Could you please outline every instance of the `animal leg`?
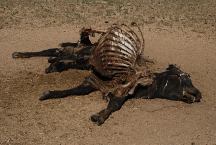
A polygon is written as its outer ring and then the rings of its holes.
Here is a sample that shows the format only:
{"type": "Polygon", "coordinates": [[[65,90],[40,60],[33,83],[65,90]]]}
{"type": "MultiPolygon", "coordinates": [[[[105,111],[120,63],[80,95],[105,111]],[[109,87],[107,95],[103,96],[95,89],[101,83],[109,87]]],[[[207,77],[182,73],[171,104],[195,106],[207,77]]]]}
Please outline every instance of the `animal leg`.
{"type": "Polygon", "coordinates": [[[62,58],[58,56],[59,57],[49,57],[48,59],[48,63],[54,63],[60,60],[62,58]]]}
{"type": "Polygon", "coordinates": [[[95,123],[99,126],[103,124],[104,123],[106,119],[108,119],[111,114],[116,111],[119,110],[127,99],[126,97],[118,97],[112,96],[110,99],[110,100],[106,109],[103,110],[98,113],[91,116],[91,121],[95,123]]]}
{"type": "Polygon", "coordinates": [[[80,60],[57,60],[56,62],[52,62],[48,68],[46,68],[45,72],[48,73],[57,72],[61,72],[65,70],[71,69],[75,69],[86,70],[90,69],[90,65],[89,65],[88,61],[82,60],[78,61],[80,60]]]}
{"type": "Polygon", "coordinates": [[[96,89],[92,87],[84,82],[84,83],[74,88],[66,90],[62,90],[48,91],[44,92],[43,95],[38,99],[42,101],[43,100],[51,99],[62,98],[72,95],[86,95],[94,91],[96,91],[96,89]]]}
{"type": "Polygon", "coordinates": [[[13,58],[23,58],[38,57],[56,57],[58,56],[60,52],[59,48],[51,48],[49,49],[37,52],[14,52],[12,55],[13,58]]]}
{"type": "Polygon", "coordinates": [[[60,43],[59,46],[64,48],[67,47],[73,47],[74,48],[78,46],[78,43],[64,42],[62,43],[60,43]]]}
{"type": "Polygon", "coordinates": [[[65,70],[69,69],[65,63],[61,62],[57,62],[59,61],[55,62],[54,62],[50,64],[48,68],[45,69],[45,73],[46,73],[61,72],[65,70]]]}

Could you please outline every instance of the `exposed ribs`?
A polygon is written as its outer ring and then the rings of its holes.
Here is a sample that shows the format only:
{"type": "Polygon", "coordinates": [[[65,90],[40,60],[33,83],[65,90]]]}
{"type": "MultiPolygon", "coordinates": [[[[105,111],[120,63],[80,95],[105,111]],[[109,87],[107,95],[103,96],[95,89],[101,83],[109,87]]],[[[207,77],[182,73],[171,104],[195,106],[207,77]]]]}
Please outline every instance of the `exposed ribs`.
{"type": "Polygon", "coordinates": [[[142,55],[142,47],[144,42],[142,41],[134,31],[134,30],[126,25],[122,24],[123,25],[114,25],[108,29],[104,35],[98,40],[98,44],[94,50],[90,59],[90,64],[95,67],[93,68],[103,76],[104,76],[117,79],[116,78],[116,76],[123,76],[128,75],[132,72],[136,73],[137,72],[136,68],[138,56],[142,55]]]}

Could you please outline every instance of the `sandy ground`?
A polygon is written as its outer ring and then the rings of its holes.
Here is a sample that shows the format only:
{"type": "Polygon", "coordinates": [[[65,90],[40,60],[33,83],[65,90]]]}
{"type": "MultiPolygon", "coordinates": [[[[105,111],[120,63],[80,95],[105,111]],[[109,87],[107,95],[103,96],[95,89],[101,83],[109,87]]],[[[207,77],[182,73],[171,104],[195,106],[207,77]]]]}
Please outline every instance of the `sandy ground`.
{"type": "Polygon", "coordinates": [[[146,55],[156,59],[158,67],[162,68],[171,63],[175,63],[179,65],[186,71],[190,73],[195,85],[200,89],[203,94],[203,98],[202,102],[189,105],[182,102],[175,102],[167,100],[156,99],[152,100],[130,100],[123,106],[121,110],[115,113],[107,120],[105,124],[99,127],[93,124],[89,119],[90,115],[100,110],[106,106],[106,102],[102,100],[99,92],[93,93],[87,96],[70,97],[62,99],[40,102],[38,99],[42,92],[49,89],[63,89],[73,87],[79,84],[88,73],[87,71],[70,70],[62,73],[44,74],[44,70],[47,65],[47,58],[36,58],[15,60],[11,59],[11,53],[15,51],[36,51],[57,46],[61,42],[73,41],[78,39],[78,29],[73,26],[63,26],[59,27],[55,27],[27,30],[5,29],[1,30],[0,52],[1,56],[0,61],[1,88],[0,99],[0,144],[18,144],[22,145],[37,144],[81,144],[138,144],[165,144],[189,144],[193,143],[202,145],[205,144],[216,144],[216,120],[215,79],[216,66],[215,68],[216,43],[202,35],[195,33],[186,33],[178,31],[158,31],[153,28],[143,28],[144,33],[146,40],[146,55]]]}
{"type": "Polygon", "coordinates": [[[62,1],[56,1],[50,0],[46,1],[24,0],[20,1],[14,0],[2,0],[0,3],[0,145],[87,145],[85,144],[95,145],[189,145],[193,144],[198,145],[216,145],[216,77],[216,68],[215,64],[216,60],[215,21],[216,23],[215,10],[216,2],[209,0],[204,1],[198,0],[185,3],[185,1],[147,0],[142,3],[138,0],[125,0],[123,6],[117,1],[107,0],[101,1],[91,0],[78,1],[78,5],[66,0],[62,1]],[[156,65],[159,69],[165,68],[168,64],[173,63],[180,65],[182,69],[191,74],[194,85],[198,87],[203,94],[203,98],[200,103],[188,104],[181,102],[158,99],[149,100],[137,99],[129,100],[120,110],[116,112],[101,126],[94,125],[89,119],[90,116],[105,107],[107,103],[101,99],[101,95],[98,91],[87,96],[78,96],[40,102],[38,99],[43,91],[53,89],[64,89],[74,87],[81,83],[85,76],[89,75],[89,71],[71,70],[60,73],[46,74],[43,72],[48,65],[46,58],[37,58],[13,60],[11,57],[12,52],[17,51],[37,51],[55,47],[62,42],[73,42],[79,39],[78,31],[81,27],[90,25],[94,28],[102,29],[114,22],[125,22],[126,18],[128,22],[135,20],[141,24],[146,42],[145,55],[155,59],[156,65]],[[75,10],[75,14],[71,15],[68,14],[75,10]],[[18,4],[23,2],[24,8],[18,4]],[[108,20],[108,24],[103,23],[108,20]],[[31,6],[34,1],[34,7],[31,6]]]}

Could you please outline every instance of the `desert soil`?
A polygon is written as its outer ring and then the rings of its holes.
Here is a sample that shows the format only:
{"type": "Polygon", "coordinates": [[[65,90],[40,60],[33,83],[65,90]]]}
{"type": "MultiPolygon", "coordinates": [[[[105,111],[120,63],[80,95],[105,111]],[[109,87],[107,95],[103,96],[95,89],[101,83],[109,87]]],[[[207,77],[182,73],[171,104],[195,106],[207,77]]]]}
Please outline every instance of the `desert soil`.
{"type": "Polygon", "coordinates": [[[84,145],[88,144],[93,145],[192,145],[216,145],[216,64],[216,35],[215,31],[216,13],[216,2],[212,0],[183,1],[164,0],[160,1],[140,0],[136,0],[114,1],[110,0],[98,1],[94,0],[72,1],[64,0],[60,1],[50,0],[24,0],[20,1],[14,0],[1,0],[0,5],[0,115],[0,145],[84,145]],[[60,73],[45,74],[44,71],[48,65],[47,58],[12,59],[11,54],[15,51],[37,51],[57,47],[60,42],[73,42],[79,40],[79,29],[85,26],[103,30],[113,23],[128,23],[134,20],[140,24],[146,41],[145,54],[156,61],[156,68],[161,69],[172,63],[179,65],[182,69],[190,74],[194,83],[202,92],[203,98],[200,103],[188,104],[182,102],[158,99],[147,100],[141,99],[134,99],[127,101],[123,107],[118,111],[112,114],[110,118],[101,126],[94,125],[89,119],[90,116],[104,108],[107,104],[101,97],[99,91],[86,96],[73,96],[62,99],[48,100],[42,102],[38,100],[43,91],[57,89],[64,89],[74,87],[81,83],[85,76],[89,75],[89,71],[74,70],[70,70],[60,73]]]}

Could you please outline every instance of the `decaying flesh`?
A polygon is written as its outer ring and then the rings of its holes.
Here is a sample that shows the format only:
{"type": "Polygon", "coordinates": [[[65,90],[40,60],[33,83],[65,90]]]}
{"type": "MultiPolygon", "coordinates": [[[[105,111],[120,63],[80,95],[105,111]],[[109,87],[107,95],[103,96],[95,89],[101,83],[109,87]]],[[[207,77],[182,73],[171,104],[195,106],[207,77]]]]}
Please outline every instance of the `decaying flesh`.
{"type": "Polygon", "coordinates": [[[45,73],[60,72],[70,69],[77,69],[86,70],[90,69],[89,60],[91,54],[92,48],[93,50],[96,45],[96,43],[92,43],[89,38],[89,36],[94,36],[95,32],[101,35],[105,32],[88,29],[83,28],[80,32],[80,39],[78,42],[72,43],[68,42],[60,44],[61,48],[51,48],[37,52],[14,52],[12,55],[13,59],[20,58],[43,57],[49,57],[48,62],[50,63],[49,67],[45,69],[45,73]]]}
{"type": "Polygon", "coordinates": [[[140,86],[136,88],[135,92],[136,92],[134,97],[137,98],[148,98],[146,99],[162,98],[171,100],[182,101],[188,103],[192,103],[200,101],[202,97],[201,92],[192,84],[192,80],[190,79],[190,75],[185,72],[183,72],[180,68],[175,65],[170,65],[167,67],[165,71],[158,73],[154,73],[153,83],[146,87],[141,84],[138,85],[140,86]]]}
{"type": "Polygon", "coordinates": [[[114,25],[108,29],[106,33],[100,37],[97,45],[93,51],[90,59],[90,63],[93,67],[93,71],[92,75],[88,78],[88,82],[97,89],[101,91],[105,97],[110,93],[116,97],[121,97],[126,96],[133,93],[134,88],[139,79],[145,79],[146,83],[151,83],[148,72],[145,62],[141,63],[143,61],[145,61],[143,55],[144,40],[142,36],[142,32],[140,31],[139,27],[134,26],[133,29],[127,25],[121,24],[123,25],[114,25]],[[142,39],[135,33],[136,29],[140,35],[142,39]]]}
{"type": "MultiPolygon", "coordinates": [[[[66,60],[75,61],[77,65],[81,60],[77,58],[86,58],[84,63],[91,70],[91,74],[78,86],[74,88],[66,90],[62,90],[48,91],[44,92],[40,99],[41,100],[56,98],[61,98],[74,95],[86,95],[94,91],[100,91],[105,99],[108,101],[108,107],[91,116],[91,120],[98,125],[103,124],[109,117],[112,113],[120,109],[124,103],[126,101],[131,98],[165,98],[175,100],[180,100],[188,103],[199,102],[201,98],[201,94],[199,90],[194,87],[189,75],[188,75],[174,65],[170,65],[165,71],[157,74],[150,73],[151,71],[146,63],[148,60],[144,58],[144,40],[143,35],[139,27],[134,22],[131,27],[124,24],[120,25],[113,25],[104,32],[88,29],[82,29],[80,40],[73,49],[69,49],[70,51],[80,47],[82,51],[78,51],[71,53],[63,53],[69,55],[56,55],[54,59],[50,58],[50,62],[66,62],[66,60]],[[89,39],[94,33],[98,33],[102,35],[97,42],[93,44],[89,39]],[[60,60],[62,61],[55,61],[60,60]]],[[[19,56],[17,52],[14,56],[19,56]]],[[[39,54],[43,54],[40,51],[39,54]]]]}

